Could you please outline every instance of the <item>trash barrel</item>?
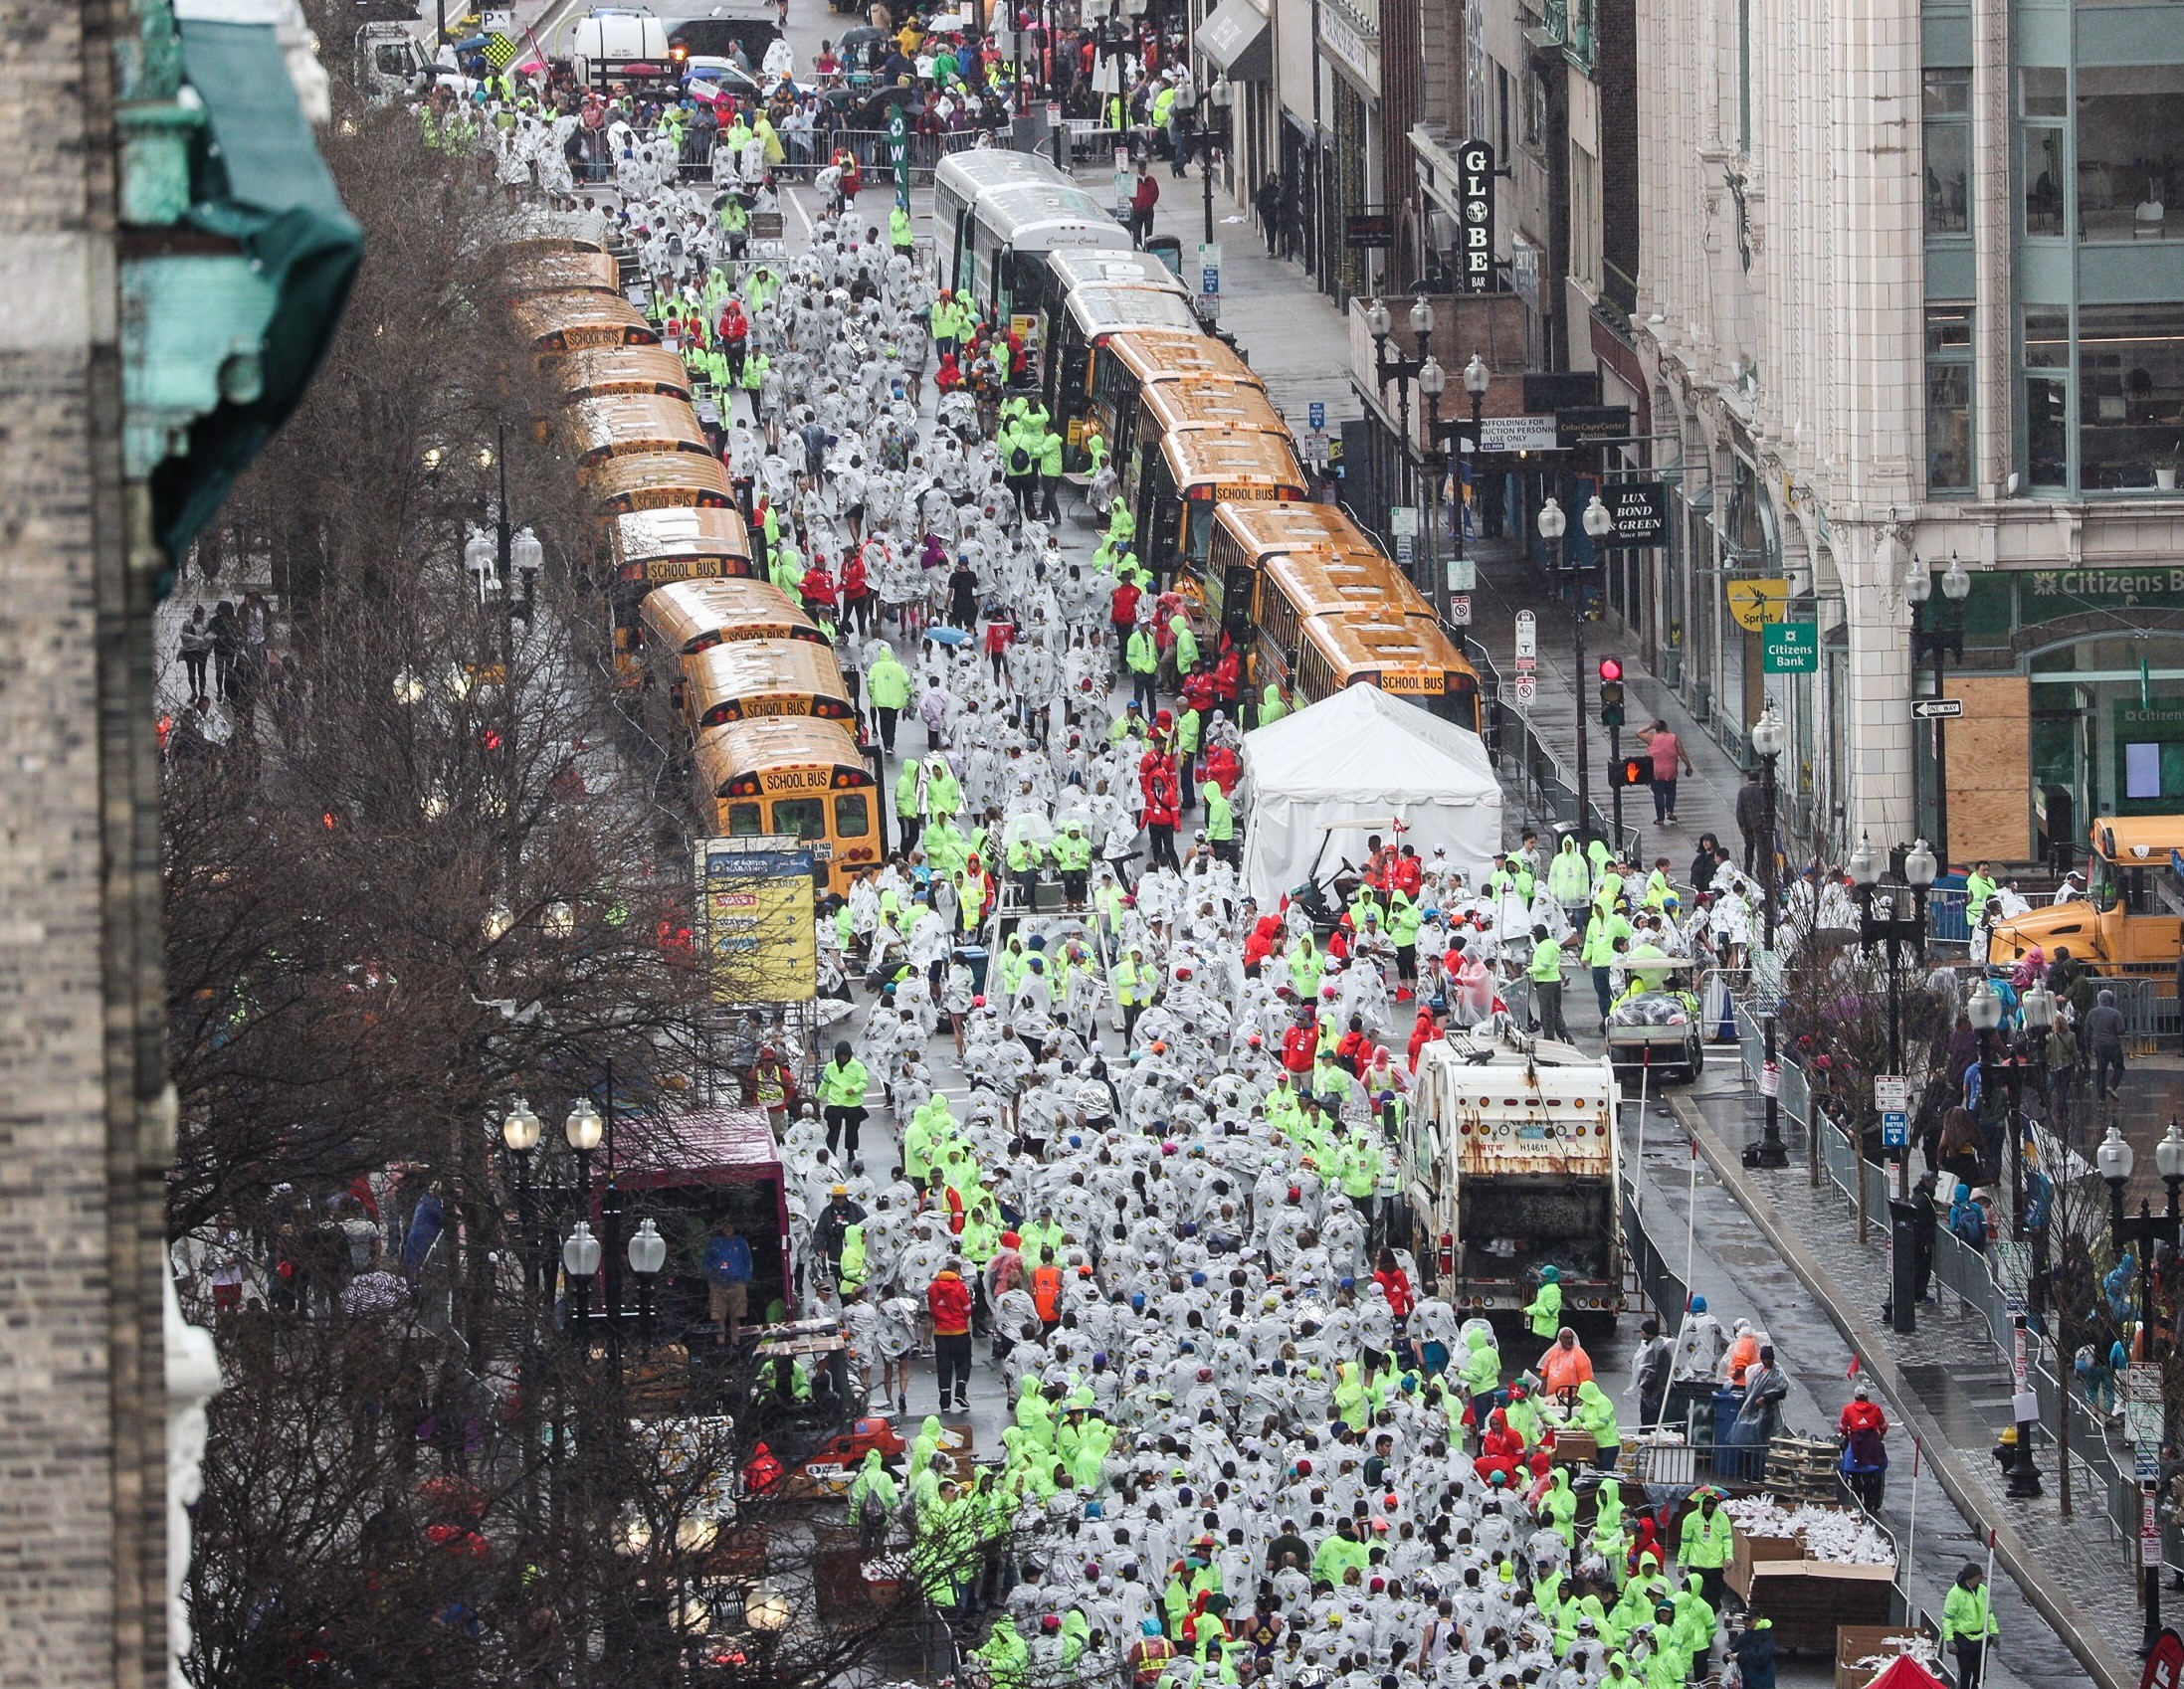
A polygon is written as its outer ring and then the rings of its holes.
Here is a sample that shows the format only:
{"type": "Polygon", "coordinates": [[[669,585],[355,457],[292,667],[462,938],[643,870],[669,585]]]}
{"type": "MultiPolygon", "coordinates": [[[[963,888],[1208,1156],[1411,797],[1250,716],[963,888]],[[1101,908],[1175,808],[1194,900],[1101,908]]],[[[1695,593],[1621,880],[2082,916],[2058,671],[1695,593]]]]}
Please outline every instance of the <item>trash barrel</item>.
{"type": "Polygon", "coordinates": [[[1180,276],[1182,272],[1182,242],[1179,237],[1161,235],[1148,237],[1142,248],[1149,255],[1157,257],[1176,275],[1180,276]]]}
{"type": "Polygon", "coordinates": [[[983,995],[985,991],[989,960],[989,954],[984,946],[962,946],[958,954],[970,970],[974,995],[983,995]]]}
{"type": "Polygon", "coordinates": [[[1724,1479],[1740,1478],[1746,1475],[1747,1448],[1735,1446],[1735,1426],[1743,1396],[1736,1390],[1723,1388],[1713,1392],[1713,1464],[1715,1475],[1724,1479]]]}

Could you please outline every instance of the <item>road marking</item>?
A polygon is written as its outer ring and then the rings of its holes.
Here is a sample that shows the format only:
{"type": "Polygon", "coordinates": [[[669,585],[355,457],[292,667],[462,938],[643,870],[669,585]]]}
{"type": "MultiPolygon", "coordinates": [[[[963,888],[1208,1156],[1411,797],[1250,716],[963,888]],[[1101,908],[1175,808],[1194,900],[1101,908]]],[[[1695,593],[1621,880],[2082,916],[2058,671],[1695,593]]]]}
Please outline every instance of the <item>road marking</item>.
{"type": "Polygon", "coordinates": [[[799,220],[802,224],[807,243],[816,244],[816,232],[813,220],[803,205],[800,197],[792,186],[785,196],[788,202],[795,210],[799,220]]]}

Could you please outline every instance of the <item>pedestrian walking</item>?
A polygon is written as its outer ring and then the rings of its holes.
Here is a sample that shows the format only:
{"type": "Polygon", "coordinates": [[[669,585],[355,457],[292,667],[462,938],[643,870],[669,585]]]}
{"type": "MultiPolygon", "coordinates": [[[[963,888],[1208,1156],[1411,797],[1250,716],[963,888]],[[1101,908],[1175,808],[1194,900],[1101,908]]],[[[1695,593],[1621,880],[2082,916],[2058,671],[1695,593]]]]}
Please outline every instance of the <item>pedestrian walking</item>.
{"type": "Polygon", "coordinates": [[[1859,1505],[1877,1516],[1881,1509],[1888,1464],[1886,1441],[1888,1426],[1885,1411],[1871,1400],[1869,1388],[1863,1382],[1854,1387],[1853,1399],[1839,1414],[1838,1433],[1843,1443],[1839,1466],[1847,1490],[1859,1505]]]}
{"type": "Polygon", "coordinates": [[[207,624],[204,606],[193,606],[179,638],[178,649],[185,670],[189,702],[194,703],[207,698],[207,669],[213,651],[212,633],[207,624]]]}
{"type": "Polygon", "coordinates": [[[826,1127],[827,1144],[831,1153],[839,1146],[847,1159],[856,1159],[859,1138],[867,1113],[865,1102],[870,1076],[866,1065],[855,1057],[849,1040],[837,1040],[832,1061],[823,1069],[817,1089],[826,1127]]]}
{"type": "Polygon", "coordinates": [[[1670,730],[1666,720],[1656,720],[1649,728],[1641,730],[1640,736],[1652,758],[1653,792],[1657,827],[1677,823],[1676,804],[1680,773],[1693,773],[1692,766],[1677,735],[1670,730]]]}
{"type": "Polygon", "coordinates": [[[1970,1562],[1963,1567],[1945,1596],[1941,1627],[1941,1641],[1952,1649],[1957,1665],[1957,1689],[1981,1689],[1987,1648],[1999,1635],[1982,1568],[1970,1562]]]}
{"type": "Polygon", "coordinates": [[[1280,240],[1283,187],[1279,174],[1270,171],[1254,195],[1254,208],[1259,218],[1269,258],[1277,257],[1280,240]]]}
{"type": "Polygon", "coordinates": [[[1658,1319],[1649,1316],[1641,1324],[1641,1344],[1633,1360],[1633,1379],[1639,1402],[1639,1428],[1649,1432],[1662,1424],[1672,1373],[1672,1350],[1658,1319]]]}
{"type": "Polygon", "coordinates": [[[1547,927],[1542,924],[1532,927],[1533,950],[1526,970],[1531,982],[1536,1026],[1541,1035],[1567,1041],[1571,1038],[1563,1014],[1562,948],[1550,935],[1547,927]]]}
{"type": "Polygon", "coordinates": [[[1148,161],[1140,157],[1136,167],[1136,175],[1130,197],[1132,237],[1137,246],[1143,247],[1151,235],[1155,210],[1159,197],[1159,184],[1151,173],[1148,161]]]}
{"type": "Polygon", "coordinates": [[[939,1411],[967,1412],[972,1359],[972,1297],[963,1277],[961,1261],[950,1258],[925,1290],[933,1332],[939,1411]]]}
{"type": "MultiPolygon", "coordinates": [[[[1747,771],[1745,784],[1737,791],[1734,809],[1735,818],[1743,843],[1742,862],[1744,874],[1752,876],[1762,844],[1761,835],[1765,825],[1765,799],[1759,770],[1747,771]]],[[[1766,848],[1771,852],[1772,839],[1765,841],[1766,848]]]]}
{"type": "Polygon", "coordinates": [[[2102,988],[2098,993],[2095,1007],[2085,1016],[2081,1034],[2083,1053],[2092,1061],[2096,1101],[2104,1101],[2119,1095],[2125,1066],[2124,1037],[2125,1024],[2112,990],[2102,988]]]}

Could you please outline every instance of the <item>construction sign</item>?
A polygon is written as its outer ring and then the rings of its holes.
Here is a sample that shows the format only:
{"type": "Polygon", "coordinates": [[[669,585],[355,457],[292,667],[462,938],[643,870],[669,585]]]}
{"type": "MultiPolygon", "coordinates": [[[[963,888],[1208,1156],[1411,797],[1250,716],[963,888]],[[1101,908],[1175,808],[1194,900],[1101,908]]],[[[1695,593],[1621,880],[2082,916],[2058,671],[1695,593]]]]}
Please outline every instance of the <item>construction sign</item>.
{"type": "Polygon", "coordinates": [[[1789,582],[1782,578],[1730,580],[1724,586],[1731,616],[1738,626],[1751,633],[1759,633],[1768,623],[1782,623],[1789,594],[1789,582]]]}
{"type": "Polygon", "coordinates": [[[483,56],[496,71],[505,70],[508,65],[514,61],[520,50],[518,43],[506,35],[496,32],[487,37],[481,49],[483,56]]]}

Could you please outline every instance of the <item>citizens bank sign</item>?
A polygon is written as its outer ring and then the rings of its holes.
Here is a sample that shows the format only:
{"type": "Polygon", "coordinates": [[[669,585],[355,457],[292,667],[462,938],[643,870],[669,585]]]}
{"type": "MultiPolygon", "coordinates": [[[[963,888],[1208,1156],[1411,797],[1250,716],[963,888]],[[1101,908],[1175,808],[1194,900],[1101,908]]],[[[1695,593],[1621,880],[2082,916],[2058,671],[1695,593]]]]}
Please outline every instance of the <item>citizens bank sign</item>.
{"type": "Polygon", "coordinates": [[[2184,595],[2184,567],[2146,569],[2083,570],[2056,572],[2034,572],[2031,577],[2032,597],[2104,597],[2132,599],[2156,595],[2184,595]]]}
{"type": "Polygon", "coordinates": [[[1458,169],[1457,202],[1460,223],[1458,261],[1459,290],[1480,293],[1494,291],[1494,150],[1489,143],[1472,139],[1462,144],[1456,155],[1458,169]]]}

